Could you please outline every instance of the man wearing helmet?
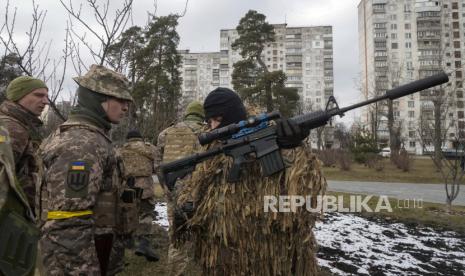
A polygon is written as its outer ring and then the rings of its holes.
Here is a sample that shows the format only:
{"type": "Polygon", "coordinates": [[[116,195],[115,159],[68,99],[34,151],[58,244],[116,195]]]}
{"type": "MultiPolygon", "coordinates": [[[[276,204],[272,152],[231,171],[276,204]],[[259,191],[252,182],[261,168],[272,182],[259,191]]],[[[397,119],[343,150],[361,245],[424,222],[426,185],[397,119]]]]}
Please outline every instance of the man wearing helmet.
{"type": "Polygon", "coordinates": [[[129,92],[129,81],[122,75],[99,65],[92,65],[89,71],[82,77],[73,78],[79,86],[77,90],[78,104],[71,112],[68,120],[43,142],[41,149],[44,164],[47,171],[44,184],[41,190],[41,207],[46,221],[41,225],[42,235],[40,243],[42,249],[44,269],[47,275],[105,275],[113,274],[112,269],[115,250],[122,250],[115,244],[126,230],[120,228],[120,201],[123,190],[118,160],[108,135],[112,124],[118,124],[125,115],[132,98],[129,92]]]}

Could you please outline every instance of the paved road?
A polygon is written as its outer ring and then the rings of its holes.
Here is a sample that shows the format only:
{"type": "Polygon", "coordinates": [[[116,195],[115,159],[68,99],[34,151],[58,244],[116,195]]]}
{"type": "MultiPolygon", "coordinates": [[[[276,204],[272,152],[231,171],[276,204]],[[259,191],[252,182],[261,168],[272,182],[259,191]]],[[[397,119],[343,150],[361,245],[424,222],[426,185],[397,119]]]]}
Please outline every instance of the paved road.
{"type": "MultiPolygon", "coordinates": [[[[343,192],[354,192],[363,194],[384,195],[391,197],[402,199],[422,199],[426,202],[445,203],[445,198],[446,198],[444,186],[443,184],[425,184],[403,183],[370,182],[352,181],[338,181],[328,180],[329,190],[343,192]]],[[[453,203],[455,205],[465,205],[465,185],[462,185],[458,196],[453,203]]]]}

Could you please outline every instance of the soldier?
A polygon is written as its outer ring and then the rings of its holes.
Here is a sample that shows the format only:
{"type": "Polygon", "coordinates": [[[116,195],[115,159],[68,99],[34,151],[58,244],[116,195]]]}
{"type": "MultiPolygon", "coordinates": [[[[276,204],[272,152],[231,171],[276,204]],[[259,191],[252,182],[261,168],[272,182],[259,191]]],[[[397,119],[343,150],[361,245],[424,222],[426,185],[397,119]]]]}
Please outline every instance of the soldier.
{"type": "Polygon", "coordinates": [[[36,190],[40,186],[40,182],[42,169],[41,161],[36,154],[42,139],[41,128],[43,124],[39,117],[45,107],[48,103],[48,89],[45,83],[38,79],[27,76],[20,76],[9,83],[6,92],[6,99],[0,106],[0,120],[6,128],[10,134],[15,164],[15,169],[19,182],[23,189],[28,199],[30,206],[35,209],[35,200],[36,190]]]}
{"type": "MultiPolygon", "coordinates": [[[[184,120],[168,128],[161,132],[158,138],[157,147],[158,151],[156,164],[158,165],[162,162],[169,162],[191,154],[199,150],[200,146],[197,140],[197,134],[201,131],[204,126],[204,112],[202,104],[197,101],[193,101],[187,106],[184,117],[184,120]]],[[[182,275],[186,268],[189,258],[189,244],[185,244],[181,249],[175,244],[172,235],[174,228],[175,211],[174,211],[177,194],[182,187],[182,181],[177,181],[175,190],[170,191],[164,186],[168,201],[168,218],[170,226],[170,244],[168,254],[168,262],[170,275],[182,275]]]]}
{"type": "MultiPolygon", "coordinates": [[[[277,139],[286,167],[283,171],[268,177],[263,177],[258,163],[250,155],[247,163],[242,166],[241,179],[234,183],[226,182],[232,162],[231,158],[219,155],[197,166],[190,179],[185,182],[178,199],[177,205],[182,206],[193,198],[195,208],[186,224],[188,231],[175,233],[176,241],[183,242],[186,238],[194,241],[194,249],[196,253],[196,260],[202,267],[204,275],[317,275],[316,242],[312,231],[317,215],[301,208],[289,213],[269,213],[264,211],[264,198],[268,196],[293,195],[310,196],[315,200],[317,195],[324,192],[326,184],[316,157],[300,142],[309,134],[290,120],[277,121],[277,139]]],[[[204,102],[205,115],[212,130],[247,118],[245,107],[236,93],[226,88],[217,88],[208,95],[204,102]]]]}
{"type": "Polygon", "coordinates": [[[34,266],[37,253],[37,244],[39,236],[39,232],[35,225],[35,223],[32,209],[29,204],[26,195],[16,179],[15,170],[15,164],[11,144],[11,140],[6,129],[0,124],[0,226],[0,275],[31,275],[34,271],[34,266]],[[24,254],[27,250],[29,254],[24,254]]]}
{"type": "Polygon", "coordinates": [[[117,124],[122,120],[132,99],[129,93],[129,82],[123,75],[98,65],[92,65],[85,76],[73,78],[79,86],[77,90],[78,104],[71,112],[68,119],[51,135],[41,144],[41,152],[47,172],[42,198],[42,205],[47,212],[47,220],[41,228],[42,232],[40,243],[43,254],[43,262],[47,275],[112,275],[122,269],[122,259],[124,255],[121,236],[130,232],[131,223],[122,220],[131,211],[130,207],[135,198],[134,191],[122,187],[121,173],[118,160],[108,134],[112,123],[117,124]]]}
{"type": "Polygon", "coordinates": [[[142,136],[138,130],[133,130],[127,133],[127,142],[118,150],[122,158],[124,166],[124,171],[123,175],[129,185],[138,188],[141,192],[138,211],[139,217],[139,226],[136,231],[137,239],[137,246],[134,253],[139,256],[145,256],[148,261],[158,261],[159,259],[152,246],[151,241],[153,238],[153,227],[152,223],[156,218],[154,209],[155,205],[154,182],[153,178],[156,149],[152,144],[143,141],[142,136]]]}

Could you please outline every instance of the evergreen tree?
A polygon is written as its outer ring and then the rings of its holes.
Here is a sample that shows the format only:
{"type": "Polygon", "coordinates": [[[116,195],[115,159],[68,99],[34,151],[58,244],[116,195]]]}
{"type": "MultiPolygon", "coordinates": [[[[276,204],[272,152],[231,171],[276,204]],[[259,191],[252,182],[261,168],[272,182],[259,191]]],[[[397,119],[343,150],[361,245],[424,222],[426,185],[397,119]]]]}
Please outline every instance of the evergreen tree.
{"type": "Polygon", "coordinates": [[[286,75],[282,70],[270,72],[263,60],[262,55],[266,45],[275,41],[275,34],[273,26],[266,22],[266,16],[255,11],[250,10],[240,21],[236,29],[240,37],[232,44],[233,49],[239,51],[244,60],[238,62],[233,65],[232,81],[234,89],[240,94],[243,99],[250,102],[261,106],[265,106],[268,112],[276,108],[289,117],[295,110],[299,98],[296,88],[285,88],[286,75]]]}

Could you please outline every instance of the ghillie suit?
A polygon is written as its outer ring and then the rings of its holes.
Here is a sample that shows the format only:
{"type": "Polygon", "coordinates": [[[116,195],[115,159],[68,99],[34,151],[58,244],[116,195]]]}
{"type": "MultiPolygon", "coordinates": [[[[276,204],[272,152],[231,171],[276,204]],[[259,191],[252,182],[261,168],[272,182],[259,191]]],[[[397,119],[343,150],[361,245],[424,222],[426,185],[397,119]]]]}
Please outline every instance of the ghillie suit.
{"type": "Polygon", "coordinates": [[[198,165],[190,180],[186,183],[177,203],[181,205],[193,196],[196,209],[192,217],[186,223],[185,227],[176,232],[177,241],[182,243],[186,239],[194,240],[195,259],[202,266],[204,275],[316,275],[318,270],[315,254],[317,247],[312,229],[320,214],[307,211],[305,206],[294,208],[295,212],[264,212],[264,196],[281,196],[294,195],[311,197],[312,206],[316,206],[317,196],[325,193],[327,183],[321,172],[320,163],[305,145],[289,150],[281,150],[286,166],[285,170],[270,177],[263,177],[257,161],[251,161],[244,165],[241,172],[241,180],[235,184],[227,182],[228,171],[232,163],[231,158],[221,155],[198,165]]]}

